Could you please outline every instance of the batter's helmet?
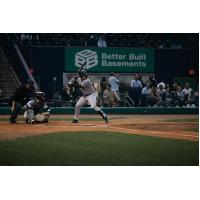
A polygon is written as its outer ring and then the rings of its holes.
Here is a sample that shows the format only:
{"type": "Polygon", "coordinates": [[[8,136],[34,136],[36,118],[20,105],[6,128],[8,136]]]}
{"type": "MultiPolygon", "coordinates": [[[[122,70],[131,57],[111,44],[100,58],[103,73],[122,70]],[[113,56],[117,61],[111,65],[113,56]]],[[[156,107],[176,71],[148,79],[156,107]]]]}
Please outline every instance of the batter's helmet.
{"type": "Polygon", "coordinates": [[[45,93],[43,92],[37,92],[36,95],[36,99],[39,99],[41,101],[45,101],[45,93]]]}
{"type": "Polygon", "coordinates": [[[87,72],[85,70],[81,70],[80,72],[79,70],[79,77],[83,78],[81,77],[87,77],[87,72]]]}

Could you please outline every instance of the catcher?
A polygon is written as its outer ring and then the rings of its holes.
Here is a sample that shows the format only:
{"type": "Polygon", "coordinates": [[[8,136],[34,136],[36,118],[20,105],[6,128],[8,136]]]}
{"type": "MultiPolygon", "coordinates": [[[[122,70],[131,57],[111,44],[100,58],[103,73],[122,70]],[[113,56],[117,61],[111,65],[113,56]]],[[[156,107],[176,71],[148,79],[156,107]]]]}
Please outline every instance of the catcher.
{"type": "Polygon", "coordinates": [[[25,122],[29,124],[42,123],[48,123],[49,116],[50,112],[50,109],[47,104],[45,98],[45,93],[43,92],[37,92],[36,95],[35,99],[28,102],[25,106],[26,111],[25,112],[24,114],[25,122]]]}
{"type": "Polygon", "coordinates": [[[68,84],[69,87],[77,86],[78,85],[82,94],[82,96],[78,101],[75,106],[75,114],[72,123],[78,123],[80,111],[80,108],[85,105],[89,105],[104,119],[107,124],[109,122],[109,118],[96,104],[96,97],[95,90],[85,70],[80,70],[78,73],[79,77],[74,77],[68,84]]]}

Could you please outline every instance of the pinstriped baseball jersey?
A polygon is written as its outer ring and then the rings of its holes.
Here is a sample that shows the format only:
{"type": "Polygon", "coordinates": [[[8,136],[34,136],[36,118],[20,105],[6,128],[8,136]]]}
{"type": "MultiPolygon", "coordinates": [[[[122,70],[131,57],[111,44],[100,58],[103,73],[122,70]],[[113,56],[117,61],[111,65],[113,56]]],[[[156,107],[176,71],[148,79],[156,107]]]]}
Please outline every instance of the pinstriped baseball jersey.
{"type": "Polygon", "coordinates": [[[81,91],[84,97],[85,96],[86,96],[95,92],[95,91],[89,78],[86,79],[82,81],[81,80],[79,77],[78,82],[81,86],[81,91]]]}

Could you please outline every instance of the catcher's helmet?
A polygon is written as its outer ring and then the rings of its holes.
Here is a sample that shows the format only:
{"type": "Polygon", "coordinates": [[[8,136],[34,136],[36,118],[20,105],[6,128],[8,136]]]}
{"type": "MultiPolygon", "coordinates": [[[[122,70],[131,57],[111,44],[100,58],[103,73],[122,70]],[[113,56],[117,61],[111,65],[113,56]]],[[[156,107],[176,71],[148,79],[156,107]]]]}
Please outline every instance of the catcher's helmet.
{"type": "Polygon", "coordinates": [[[79,70],[79,76],[80,78],[85,77],[87,77],[87,72],[85,70],[81,70],[80,72],[79,70]]]}
{"type": "Polygon", "coordinates": [[[36,99],[39,99],[41,101],[45,101],[45,93],[43,92],[37,92],[36,95],[36,99]]]}

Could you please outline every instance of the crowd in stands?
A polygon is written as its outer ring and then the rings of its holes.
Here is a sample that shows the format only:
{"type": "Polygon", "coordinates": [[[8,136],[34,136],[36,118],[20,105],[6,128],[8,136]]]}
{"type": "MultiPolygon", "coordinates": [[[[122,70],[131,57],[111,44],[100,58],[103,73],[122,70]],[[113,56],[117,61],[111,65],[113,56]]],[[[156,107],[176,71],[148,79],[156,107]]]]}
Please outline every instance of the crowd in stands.
{"type": "MultiPolygon", "coordinates": [[[[135,74],[133,79],[128,83],[121,82],[117,76],[113,73],[111,73],[109,78],[103,77],[100,83],[100,88],[97,83],[94,84],[98,105],[102,107],[127,107],[131,106],[136,107],[180,107],[193,108],[199,106],[199,93],[191,88],[189,82],[182,85],[176,82],[170,84],[162,82],[158,83],[157,82],[154,77],[150,76],[146,82],[143,82],[141,75],[135,74]]],[[[64,102],[62,106],[75,106],[76,103],[81,94],[79,87],[75,88],[69,88],[65,85],[62,91],[58,92],[54,95],[54,99],[58,99],[64,102]]]]}
{"type": "Polygon", "coordinates": [[[90,47],[88,46],[97,47],[130,47],[163,48],[198,48],[199,41],[198,34],[193,34],[185,33],[181,34],[171,33],[160,34],[152,33],[110,33],[99,34],[91,33],[70,33],[72,34],[58,33],[19,33],[15,34],[5,34],[7,38],[18,43],[20,45],[42,45],[46,46],[50,45],[55,46],[83,46],[90,47]]]}
{"type": "MultiPolygon", "coordinates": [[[[109,78],[103,77],[99,86],[95,85],[97,99],[99,105],[104,107],[125,106],[132,106],[136,107],[140,106],[147,107],[198,107],[198,98],[199,94],[191,88],[189,83],[185,83],[185,85],[181,85],[178,83],[167,83],[163,82],[159,83],[151,76],[145,83],[140,74],[135,74],[133,79],[128,83],[119,80],[115,74],[111,74],[109,78]]],[[[123,33],[125,34],[115,33],[105,34],[85,33],[80,34],[76,33],[67,34],[61,33],[14,33],[12,34],[0,34],[0,43],[7,40],[16,42],[20,45],[68,46],[99,47],[99,48],[112,47],[128,47],[163,48],[191,48],[198,49],[199,41],[198,34],[179,34],[171,33],[161,34],[139,33],[123,33]]],[[[74,106],[77,100],[81,95],[79,88],[69,88],[64,86],[63,90],[56,93],[53,98],[64,102],[62,106],[74,106]]],[[[3,96],[1,89],[0,91],[0,97],[3,96]]]]}

